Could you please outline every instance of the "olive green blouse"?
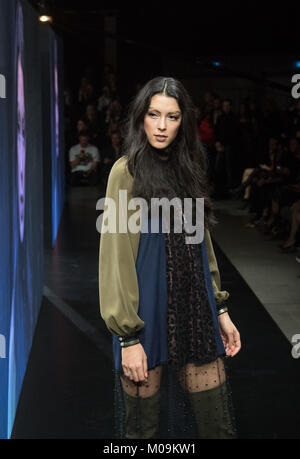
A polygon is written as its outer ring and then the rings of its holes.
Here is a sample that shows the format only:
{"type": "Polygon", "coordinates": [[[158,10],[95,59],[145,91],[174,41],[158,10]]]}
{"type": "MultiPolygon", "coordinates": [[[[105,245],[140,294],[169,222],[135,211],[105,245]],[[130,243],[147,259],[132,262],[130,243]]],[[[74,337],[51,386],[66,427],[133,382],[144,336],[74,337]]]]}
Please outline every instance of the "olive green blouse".
{"type": "MultiPolygon", "coordinates": [[[[144,322],[138,317],[139,293],[136,265],[140,236],[140,232],[134,233],[128,231],[119,233],[101,232],[99,258],[99,287],[100,313],[108,329],[111,333],[123,336],[138,332],[143,328],[144,322]]],[[[131,215],[138,211],[125,209],[123,202],[119,203],[119,190],[127,190],[127,205],[132,196],[132,188],[133,178],[127,169],[127,156],[123,156],[114,163],[109,176],[105,199],[105,212],[107,208],[107,198],[112,198],[116,204],[116,226],[118,230],[119,218],[122,213],[127,211],[127,222],[131,215]]],[[[220,276],[209,231],[205,228],[205,241],[215,299],[217,306],[228,299],[229,293],[221,289],[220,276]]],[[[108,222],[105,217],[102,222],[102,226],[108,222]]]]}

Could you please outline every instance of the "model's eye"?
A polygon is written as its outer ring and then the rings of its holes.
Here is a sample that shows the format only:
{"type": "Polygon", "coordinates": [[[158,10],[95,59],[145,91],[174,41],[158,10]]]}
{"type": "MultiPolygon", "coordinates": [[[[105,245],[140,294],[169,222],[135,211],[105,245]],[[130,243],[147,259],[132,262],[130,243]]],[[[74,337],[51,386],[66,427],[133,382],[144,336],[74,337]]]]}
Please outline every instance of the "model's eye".
{"type": "Polygon", "coordinates": [[[151,117],[153,117],[153,118],[158,116],[158,114],[156,113],[150,112],[147,114],[151,117]]]}
{"type": "Polygon", "coordinates": [[[173,120],[177,121],[179,118],[179,116],[171,115],[168,117],[172,120],[173,120]]]}

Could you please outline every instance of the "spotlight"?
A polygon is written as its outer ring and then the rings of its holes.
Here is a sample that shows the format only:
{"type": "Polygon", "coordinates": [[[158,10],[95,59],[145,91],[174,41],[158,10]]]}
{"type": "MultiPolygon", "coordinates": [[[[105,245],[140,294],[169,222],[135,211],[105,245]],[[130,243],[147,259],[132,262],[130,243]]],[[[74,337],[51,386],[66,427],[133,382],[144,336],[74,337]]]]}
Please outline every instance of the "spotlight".
{"type": "Polygon", "coordinates": [[[38,4],[39,14],[40,14],[39,18],[40,22],[46,23],[47,22],[52,22],[52,18],[49,14],[48,8],[46,6],[45,0],[41,0],[38,4]]]}
{"type": "Polygon", "coordinates": [[[45,15],[41,15],[39,18],[40,22],[52,22],[52,17],[50,16],[45,15]]]}
{"type": "Polygon", "coordinates": [[[221,66],[221,62],[219,61],[213,61],[212,64],[217,67],[220,67],[221,66]]]}
{"type": "Polygon", "coordinates": [[[297,60],[295,63],[295,67],[298,68],[300,68],[300,60],[297,60]]]}

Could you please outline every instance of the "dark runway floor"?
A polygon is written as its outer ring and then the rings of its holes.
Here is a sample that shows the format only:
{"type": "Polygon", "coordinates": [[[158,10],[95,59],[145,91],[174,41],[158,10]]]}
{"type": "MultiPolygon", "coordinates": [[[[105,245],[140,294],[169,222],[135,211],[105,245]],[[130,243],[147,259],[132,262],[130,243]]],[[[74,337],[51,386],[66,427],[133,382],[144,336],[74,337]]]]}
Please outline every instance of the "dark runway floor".
{"type": "MultiPolygon", "coordinates": [[[[75,188],[69,190],[57,241],[54,249],[45,251],[45,291],[15,420],[12,438],[113,438],[113,409],[111,337],[100,315],[98,293],[98,268],[99,234],[96,230],[96,220],[99,214],[96,208],[96,201],[104,195],[98,188],[75,188]]],[[[243,279],[218,246],[214,244],[222,280],[222,288],[230,292],[230,314],[241,335],[242,349],[236,357],[228,359],[228,363],[239,438],[300,438],[299,420],[300,406],[299,388],[300,380],[300,359],[294,359],[291,354],[291,345],[243,279]]]]}

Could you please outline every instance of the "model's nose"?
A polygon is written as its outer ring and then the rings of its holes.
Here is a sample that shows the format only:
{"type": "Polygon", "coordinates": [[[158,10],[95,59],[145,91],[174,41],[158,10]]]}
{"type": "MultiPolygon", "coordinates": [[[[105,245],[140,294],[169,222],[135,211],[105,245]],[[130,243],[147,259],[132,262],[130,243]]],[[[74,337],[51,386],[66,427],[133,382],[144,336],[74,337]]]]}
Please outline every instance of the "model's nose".
{"type": "Polygon", "coordinates": [[[166,129],[166,123],[164,118],[162,117],[161,117],[158,124],[158,128],[161,132],[162,131],[166,129]]]}

